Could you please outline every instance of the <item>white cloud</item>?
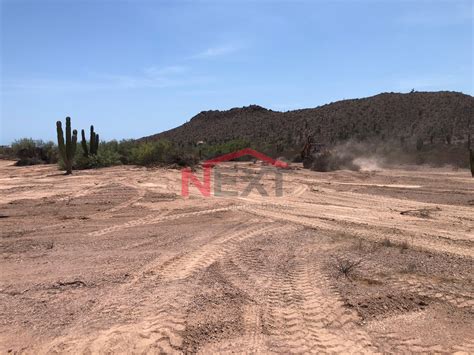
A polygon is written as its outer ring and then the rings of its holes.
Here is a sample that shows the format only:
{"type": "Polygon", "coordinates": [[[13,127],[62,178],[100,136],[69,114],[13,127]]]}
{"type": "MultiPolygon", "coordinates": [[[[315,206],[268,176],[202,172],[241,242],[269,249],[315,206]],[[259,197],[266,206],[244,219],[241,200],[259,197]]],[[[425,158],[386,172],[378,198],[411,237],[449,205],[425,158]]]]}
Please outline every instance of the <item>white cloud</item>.
{"type": "Polygon", "coordinates": [[[150,67],[143,70],[135,75],[115,74],[103,73],[90,75],[89,78],[73,80],[49,78],[34,78],[11,80],[4,80],[2,83],[2,91],[23,90],[30,90],[34,91],[45,90],[67,90],[73,91],[96,90],[130,89],[149,88],[186,87],[190,87],[206,83],[210,81],[209,77],[193,75],[181,75],[188,72],[189,68],[182,66],[167,66],[165,67],[150,67]]]}
{"type": "Polygon", "coordinates": [[[152,77],[159,77],[163,76],[181,74],[186,72],[190,69],[187,67],[178,65],[174,65],[172,66],[168,66],[160,68],[156,67],[151,67],[147,68],[144,70],[145,74],[146,74],[152,77]]]}
{"type": "Polygon", "coordinates": [[[240,51],[243,47],[242,45],[232,44],[228,44],[219,46],[213,47],[211,47],[199,53],[195,54],[192,58],[208,58],[227,55],[230,54],[240,51]]]}

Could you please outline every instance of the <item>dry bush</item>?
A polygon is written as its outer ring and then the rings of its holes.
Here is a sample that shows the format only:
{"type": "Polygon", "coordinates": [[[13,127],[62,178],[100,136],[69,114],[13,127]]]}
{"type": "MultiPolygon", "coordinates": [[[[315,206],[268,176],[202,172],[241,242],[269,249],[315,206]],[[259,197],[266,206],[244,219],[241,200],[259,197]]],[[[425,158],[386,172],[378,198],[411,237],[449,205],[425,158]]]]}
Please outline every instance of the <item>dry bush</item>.
{"type": "Polygon", "coordinates": [[[358,260],[357,261],[344,258],[340,259],[337,259],[337,261],[335,265],[335,267],[338,273],[337,277],[342,276],[344,276],[349,279],[354,272],[357,267],[361,264],[363,260],[362,259],[358,260]]]}

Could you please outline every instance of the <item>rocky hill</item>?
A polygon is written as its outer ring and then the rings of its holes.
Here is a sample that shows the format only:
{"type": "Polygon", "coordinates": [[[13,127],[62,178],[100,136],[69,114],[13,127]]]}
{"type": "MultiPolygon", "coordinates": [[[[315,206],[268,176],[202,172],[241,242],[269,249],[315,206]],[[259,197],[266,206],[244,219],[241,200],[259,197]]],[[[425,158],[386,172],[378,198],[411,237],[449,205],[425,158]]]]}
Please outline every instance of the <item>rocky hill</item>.
{"type": "Polygon", "coordinates": [[[339,101],[314,108],[282,112],[273,111],[256,105],[222,111],[204,111],[196,115],[188,122],[174,129],[144,138],[142,140],[153,140],[165,138],[181,145],[189,145],[201,141],[213,144],[220,143],[239,138],[260,144],[279,144],[285,147],[297,147],[303,144],[308,134],[312,135],[316,141],[327,144],[353,139],[364,141],[371,138],[377,138],[383,140],[416,140],[421,139],[426,142],[447,142],[466,141],[469,123],[473,118],[474,97],[456,92],[414,92],[409,94],[391,93],[383,93],[372,97],[339,101]]]}

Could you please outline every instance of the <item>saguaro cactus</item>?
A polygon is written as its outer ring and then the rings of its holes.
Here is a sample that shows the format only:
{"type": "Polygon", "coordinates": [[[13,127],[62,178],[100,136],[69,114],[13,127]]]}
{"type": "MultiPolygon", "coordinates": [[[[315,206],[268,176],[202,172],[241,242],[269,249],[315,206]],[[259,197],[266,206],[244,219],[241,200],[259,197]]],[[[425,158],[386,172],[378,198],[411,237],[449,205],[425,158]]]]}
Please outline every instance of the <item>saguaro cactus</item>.
{"type": "Polygon", "coordinates": [[[87,159],[88,155],[88,149],[87,142],[85,136],[85,132],[83,128],[81,131],[81,145],[83,150],[83,154],[87,159]]]}
{"type": "Polygon", "coordinates": [[[93,154],[97,154],[99,146],[99,134],[95,134],[94,145],[94,150],[93,154]]]}
{"type": "Polygon", "coordinates": [[[71,121],[70,117],[66,117],[66,135],[64,140],[64,138],[61,120],[56,122],[57,129],[58,145],[61,157],[66,167],[66,175],[72,174],[72,167],[77,145],[77,130],[73,130],[71,135],[71,121]]]}
{"type": "Polygon", "coordinates": [[[85,137],[85,131],[81,129],[81,143],[85,158],[86,157],[88,157],[90,153],[90,155],[96,155],[98,150],[99,140],[99,135],[94,132],[94,128],[91,124],[90,131],[90,139],[89,148],[85,137]]]}

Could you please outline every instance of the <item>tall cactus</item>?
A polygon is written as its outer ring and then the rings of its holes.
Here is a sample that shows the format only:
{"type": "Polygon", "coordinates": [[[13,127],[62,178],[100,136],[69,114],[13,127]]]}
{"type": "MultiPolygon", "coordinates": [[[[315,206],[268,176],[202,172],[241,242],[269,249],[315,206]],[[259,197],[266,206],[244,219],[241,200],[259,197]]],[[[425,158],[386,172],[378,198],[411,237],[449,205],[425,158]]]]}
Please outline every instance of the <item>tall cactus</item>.
{"type": "Polygon", "coordinates": [[[86,157],[88,157],[90,153],[90,155],[96,155],[98,150],[99,142],[99,135],[94,132],[94,128],[91,124],[90,131],[90,140],[89,147],[88,147],[85,135],[85,131],[81,129],[81,143],[85,158],[86,157]]]}
{"type": "Polygon", "coordinates": [[[77,130],[73,130],[71,135],[71,121],[70,117],[66,117],[66,131],[65,140],[64,137],[61,121],[57,121],[56,125],[57,127],[57,134],[59,151],[62,159],[66,167],[66,175],[72,174],[72,167],[76,150],[77,142],[77,130]]]}
{"type": "Polygon", "coordinates": [[[96,134],[95,137],[94,144],[95,142],[94,154],[97,154],[99,146],[99,134],[96,134]]]}
{"type": "Polygon", "coordinates": [[[96,136],[94,131],[94,127],[92,124],[90,127],[90,151],[91,155],[94,155],[96,153],[95,150],[95,140],[96,136]]]}
{"type": "Polygon", "coordinates": [[[88,155],[88,149],[87,142],[85,136],[85,132],[83,128],[81,131],[81,145],[83,150],[83,154],[87,159],[88,155]]]}

